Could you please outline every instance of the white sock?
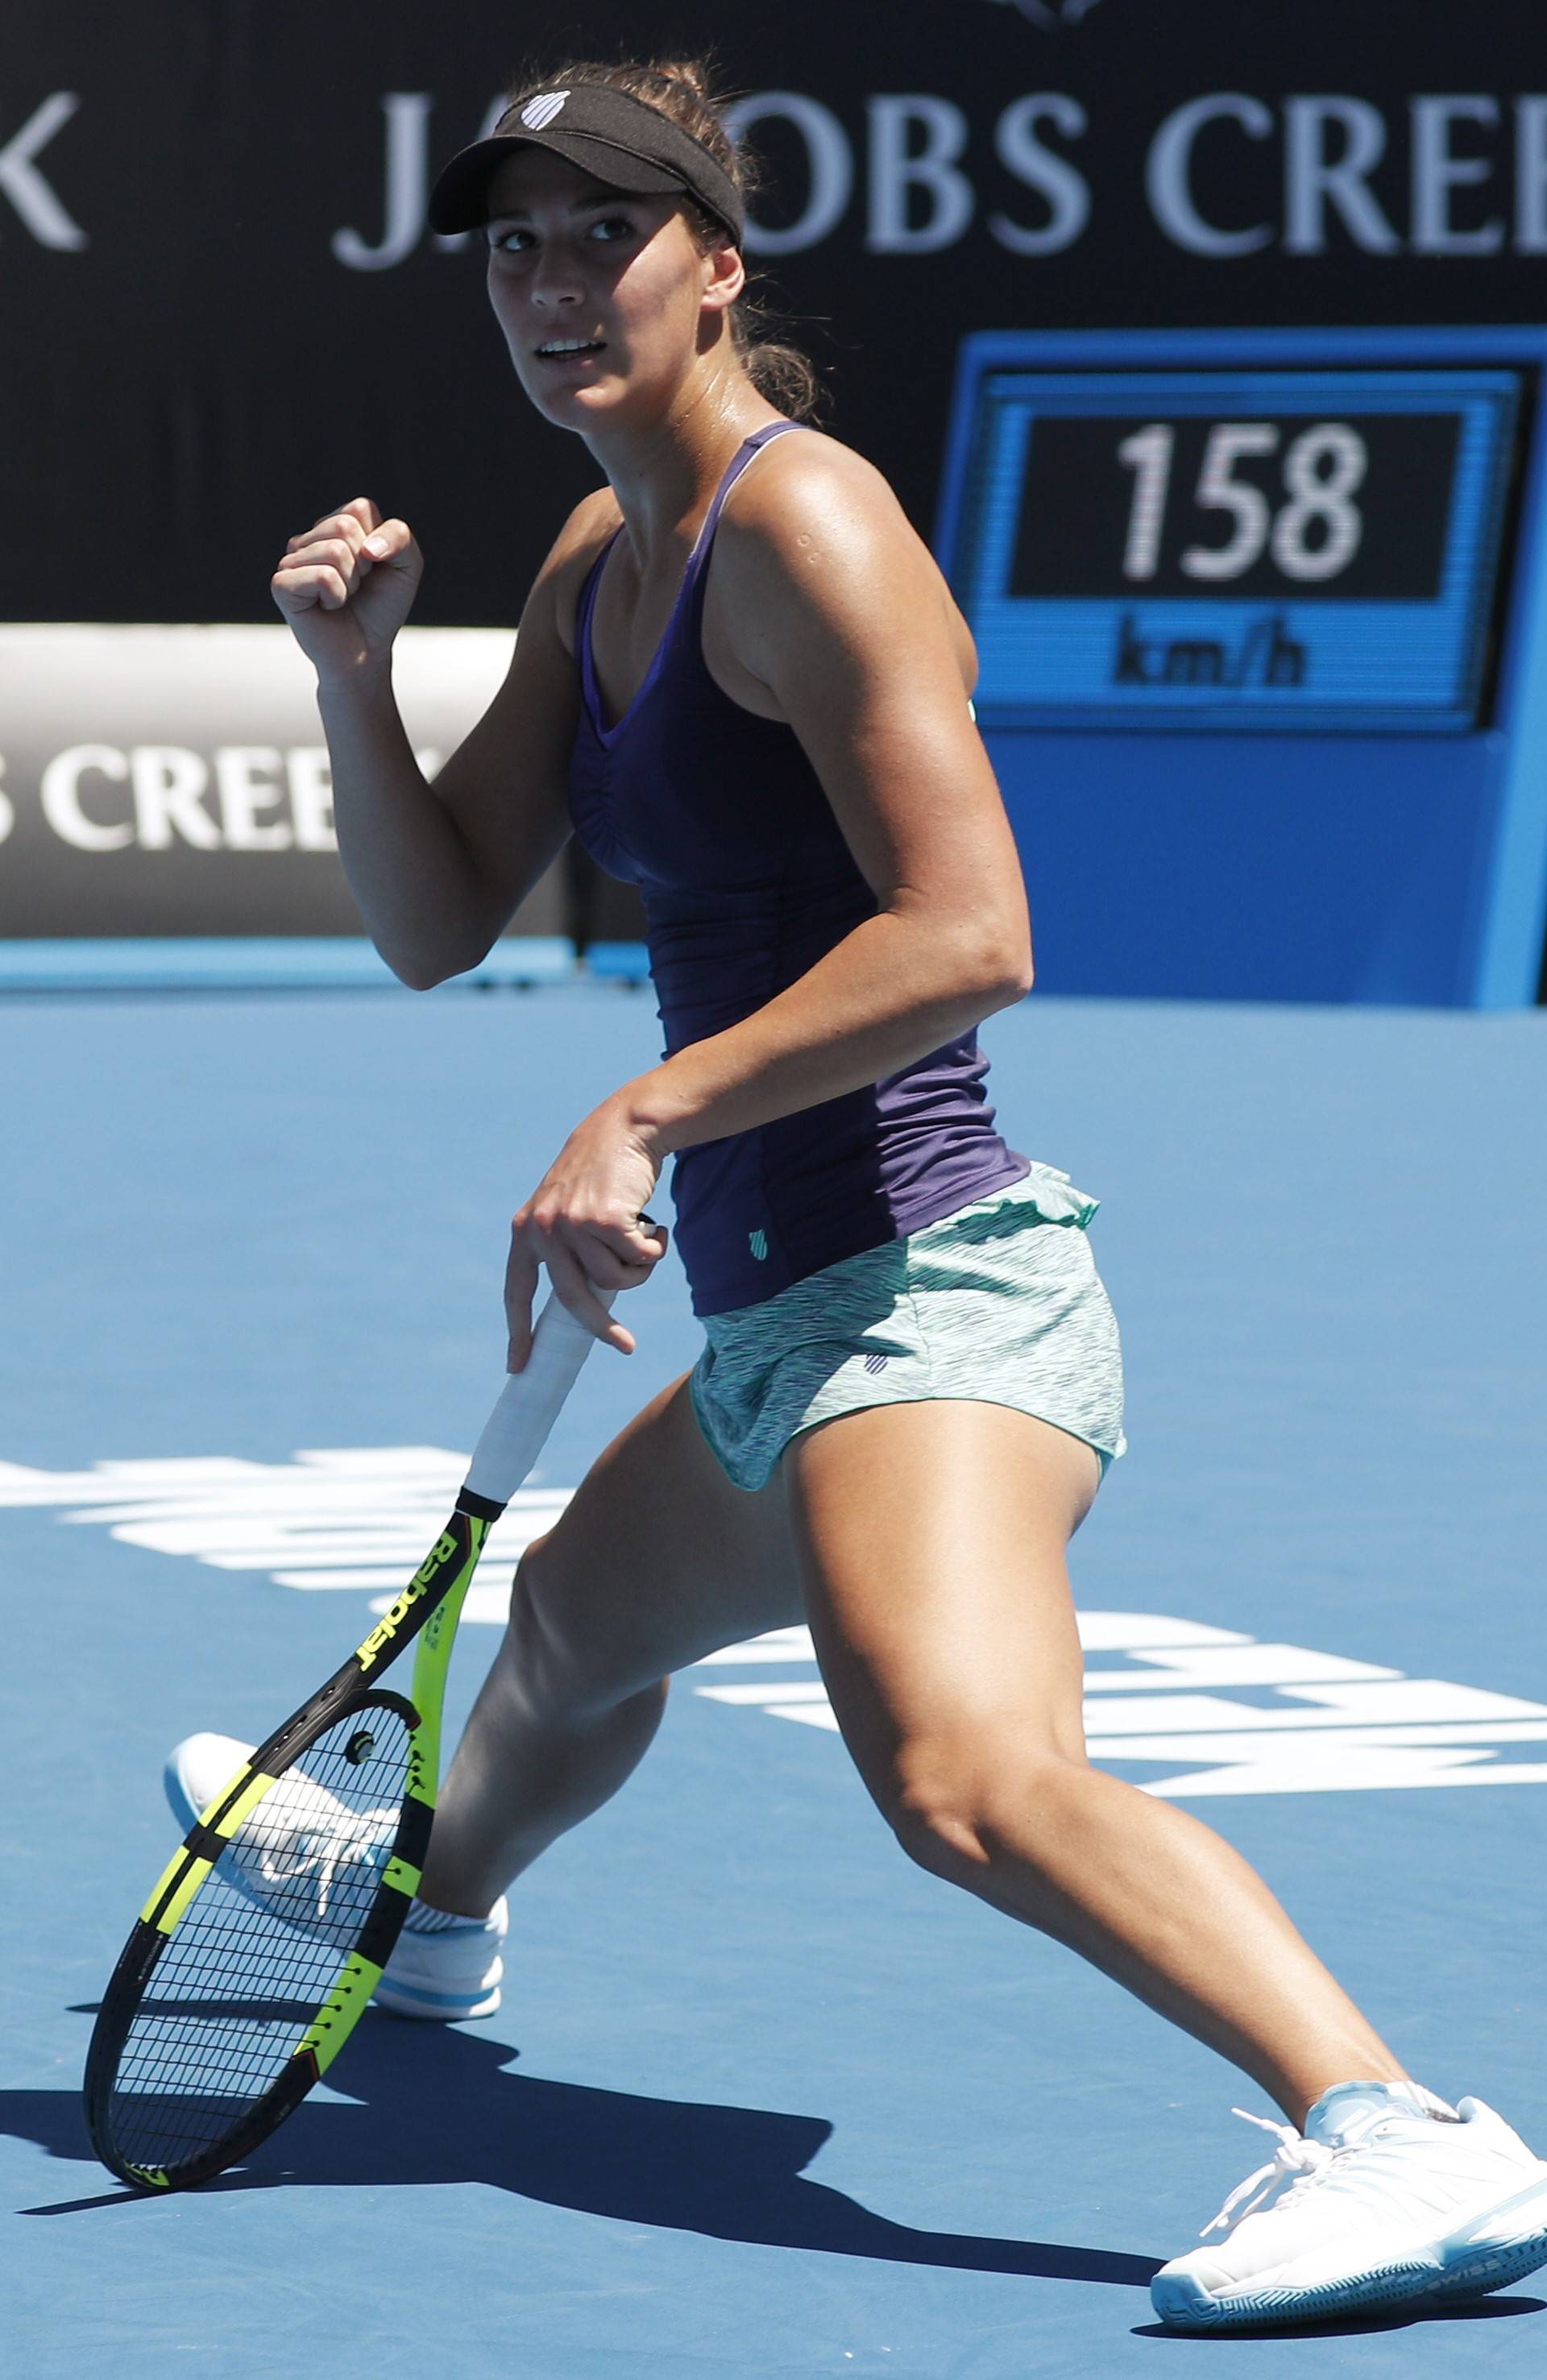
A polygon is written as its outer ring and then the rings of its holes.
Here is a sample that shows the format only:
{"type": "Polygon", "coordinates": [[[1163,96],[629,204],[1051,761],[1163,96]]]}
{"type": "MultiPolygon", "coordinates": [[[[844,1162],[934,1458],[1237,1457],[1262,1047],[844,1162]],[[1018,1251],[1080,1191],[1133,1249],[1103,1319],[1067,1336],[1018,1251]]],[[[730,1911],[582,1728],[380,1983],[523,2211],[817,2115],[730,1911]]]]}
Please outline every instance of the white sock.
{"type": "Polygon", "coordinates": [[[405,1929],[417,1933],[430,1935],[442,1933],[460,1927],[482,1927],[487,1920],[434,1908],[423,1902],[416,1896],[404,1921],[405,1929]]]}

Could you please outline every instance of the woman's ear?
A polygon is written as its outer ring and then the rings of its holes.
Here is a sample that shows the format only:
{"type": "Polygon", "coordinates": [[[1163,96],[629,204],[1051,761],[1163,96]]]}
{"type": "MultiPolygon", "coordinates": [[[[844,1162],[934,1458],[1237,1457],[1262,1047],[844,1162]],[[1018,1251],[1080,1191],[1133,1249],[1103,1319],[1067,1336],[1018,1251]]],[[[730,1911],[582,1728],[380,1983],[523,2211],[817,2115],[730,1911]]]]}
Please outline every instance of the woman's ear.
{"type": "Polygon", "coordinates": [[[748,276],[739,250],[728,242],[706,252],[704,258],[706,275],[702,302],[707,309],[718,311],[728,310],[744,292],[748,276]]]}

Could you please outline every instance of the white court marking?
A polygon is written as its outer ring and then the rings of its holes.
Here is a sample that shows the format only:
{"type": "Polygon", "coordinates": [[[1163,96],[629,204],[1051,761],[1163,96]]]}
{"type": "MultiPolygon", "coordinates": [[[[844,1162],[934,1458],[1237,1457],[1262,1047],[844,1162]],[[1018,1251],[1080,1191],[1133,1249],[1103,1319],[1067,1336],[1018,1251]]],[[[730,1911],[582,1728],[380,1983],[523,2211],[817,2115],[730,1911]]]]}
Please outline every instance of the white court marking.
{"type": "MultiPolygon", "coordinates": [[[[1166,1615],[1084,1611],[1078,1621],[1088,1656],[1086,1724],[1092,1755],[1105,1767],[1163,1764],[1172,1773],[1144,1780],[1144,1790],[1168,1798],[1547,1782],[1547,1762],[1502,1758],[1508,1746],[1547,1744],[1547,1706],[1484,1688],[1406,1676],[1401,1670],[1166,1615]]],[[[287,1589],[361,1592],[384,1610],[437,1536],[465,1475],[467,1457],[435,1446],[302,1451],[285,1465],[220,1456],[98,1463],[86,1471],[55,1472],[0,1462],[0,1507],[54,1507],[64,1524],[104,1526],[115,1540],[230,1572],[261,1572],[287,1589]]],[[[695,1666],[693,1692],[715,1704],[836,1731],[807,1630],[793,1627],[721,1650],[695,1666]]],[[[506,1568],[561,1512],[573,1490],[537,1483],[522,1488],[491,1535],[484,1565],[506,1568]]],[[[471,1623],[503,1624],[509,1585],[496,1579],[471,1588],[464,1616],[471,1623]]]]}

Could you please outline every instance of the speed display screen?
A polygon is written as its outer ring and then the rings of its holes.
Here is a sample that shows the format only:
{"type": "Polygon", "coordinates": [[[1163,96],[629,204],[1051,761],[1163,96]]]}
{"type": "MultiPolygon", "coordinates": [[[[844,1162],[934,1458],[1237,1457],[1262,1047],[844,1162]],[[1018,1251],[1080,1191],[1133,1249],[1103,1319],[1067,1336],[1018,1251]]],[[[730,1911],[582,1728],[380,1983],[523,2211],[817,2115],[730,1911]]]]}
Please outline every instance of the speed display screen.
{"type": "Polygon", "coordinates": [[[948,569],[981,650],[980,712],[989,723],[1462,731],[1476,724],[1484,692],[1504,513],[1522,393],[1519,370],[1405,370],[1026,371],[1001,367],[980,375],[948,569]]]}

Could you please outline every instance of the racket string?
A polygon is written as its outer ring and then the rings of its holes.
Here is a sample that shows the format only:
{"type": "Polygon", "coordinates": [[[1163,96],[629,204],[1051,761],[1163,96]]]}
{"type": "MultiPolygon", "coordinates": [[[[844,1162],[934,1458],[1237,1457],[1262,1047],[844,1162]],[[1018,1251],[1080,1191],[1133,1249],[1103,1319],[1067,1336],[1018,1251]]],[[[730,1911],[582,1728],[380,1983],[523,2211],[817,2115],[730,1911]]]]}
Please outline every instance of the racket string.
{"type": "Polygon", "coordinates": [[[325,1730],[248,1816],[191,1903],[160,1957],[120,2056],[108,2120],[127,2163],[167,2170],[215,2147],[278,2080],[333,1987],[370,1914],[394,1843],[412,1741],[400,1714],[374,1707],[365,1757],[358,1710],[325,1730]]]}

